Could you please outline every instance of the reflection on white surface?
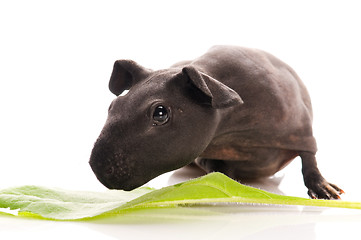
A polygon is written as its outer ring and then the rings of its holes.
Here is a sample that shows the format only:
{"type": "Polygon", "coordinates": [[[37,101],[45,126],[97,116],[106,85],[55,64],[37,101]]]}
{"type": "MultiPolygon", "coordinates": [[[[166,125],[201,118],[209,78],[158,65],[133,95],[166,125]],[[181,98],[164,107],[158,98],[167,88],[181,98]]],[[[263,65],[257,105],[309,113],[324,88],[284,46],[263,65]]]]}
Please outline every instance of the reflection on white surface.
{"type": "Polygon", "coordinates": [[[55,222],[38,220],[18,219],[11,217],[0,217],[0,231],[2,239],[20,239],[32,237],[39,239],[62,239],[66,238],[77,239],[155,239],[224,239],[225,235],[238,239],[333,239],[344,237],[347,232],[348,239],[358,238],[359,231],[358,227],[361,223],[361,211],[302,207],[266,206],[258,206],[236,205],[231,205],[149,210],[143,210],[122,216],[84,222],[55,222]]]}

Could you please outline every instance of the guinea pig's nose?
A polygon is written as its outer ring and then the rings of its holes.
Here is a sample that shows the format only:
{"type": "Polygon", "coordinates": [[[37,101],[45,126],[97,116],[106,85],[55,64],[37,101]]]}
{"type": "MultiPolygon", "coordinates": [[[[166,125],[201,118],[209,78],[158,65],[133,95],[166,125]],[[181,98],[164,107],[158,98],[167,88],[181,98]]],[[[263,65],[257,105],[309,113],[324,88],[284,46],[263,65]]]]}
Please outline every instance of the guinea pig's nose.
{"type": "Polygon", "coordinates": [[[105,171],[105,174],[108,175],[108,176],[113,174],[114,172],[114,167],[112,166],[108,166],[105,171]]]}

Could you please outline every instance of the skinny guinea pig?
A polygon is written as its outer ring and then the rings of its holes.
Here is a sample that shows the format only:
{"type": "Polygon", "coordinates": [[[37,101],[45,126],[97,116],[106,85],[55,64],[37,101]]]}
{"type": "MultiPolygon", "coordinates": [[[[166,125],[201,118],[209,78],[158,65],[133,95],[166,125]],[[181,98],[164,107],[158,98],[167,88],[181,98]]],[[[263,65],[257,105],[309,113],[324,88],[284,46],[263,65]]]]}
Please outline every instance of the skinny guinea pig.
{"type": "Polygon", "coordinates": [[[337,199],[343,191],[335,185],[327,182],[322,176],[317,166],[315,155],[317,149],[315,139],[312,132],[312,109],[309,95],[304,85],[293,69],[280,60],[264,51],[233,46],[214,46],[205,54],[191,61],[184,61],[176,64],[167,69],[155,71],[145,68],[131,60],[119,60],[115,62],[109,85],[110,91],[118,97],[109,106],[107,121],[93,148],[89,163],[100,182],[110,189],[132,190],[146,183],[160,174],[177,169],[194,162],[208,173],[215,171],[221,172],[236,180],[244,180],[272,176],[299,155],[302,160],[302,173],[311,198],[337,199]],[[125,96],[120,95],[126,90],[130,90],[125,96]]]}

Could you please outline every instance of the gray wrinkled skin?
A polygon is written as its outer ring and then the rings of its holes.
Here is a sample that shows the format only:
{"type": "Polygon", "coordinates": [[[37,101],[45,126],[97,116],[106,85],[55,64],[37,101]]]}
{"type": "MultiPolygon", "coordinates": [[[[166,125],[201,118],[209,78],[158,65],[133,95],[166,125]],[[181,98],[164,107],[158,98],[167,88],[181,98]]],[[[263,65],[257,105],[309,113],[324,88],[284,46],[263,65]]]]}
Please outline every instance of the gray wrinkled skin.
{"type": "Polygon", "coordinates": [[[90,164],[98,179],[108,188],[130,190],[140,186],[163,173],[177,169],[194,162],[207,172],[219,171],[237,180],[249,179],[270,176],[281,169],[297,156],[301,157],[304,180],[310,196],[314,198],[335,199],[342,193],[341,189],[325,180],[318,170],[315,155],[317,148],[312,132],[312,110],[310,98],[304,85],[295,72],[287,65],[273,56],[263,51],[232,46],[215,46],[202,56],[191,61],[184,61],[163,70],[154,71],[143,67],[131,60],[119,60],[115,62],[108,88],[118,97],[110,104],[108,118],[102,131],[94,146],[90,159],[90,164]],[[130,89],[126,96],[119,96],[123,91],[130,89]]]}

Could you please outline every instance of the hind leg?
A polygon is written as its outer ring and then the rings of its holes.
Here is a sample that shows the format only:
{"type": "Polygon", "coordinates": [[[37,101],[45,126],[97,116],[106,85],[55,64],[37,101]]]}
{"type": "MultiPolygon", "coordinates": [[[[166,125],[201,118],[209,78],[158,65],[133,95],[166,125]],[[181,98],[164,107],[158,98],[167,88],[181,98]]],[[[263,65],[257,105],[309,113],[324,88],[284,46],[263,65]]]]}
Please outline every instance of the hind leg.
{"type": "Polygon", "coordinates": [[[302,160],[302,171],[305,185],[308,189],[308,193],[311,198],[334,199],[340,199],[340,194],[344,193],[342,189],[333,184],[327,182],[322,176],[317,166],[315,155],[313,153],[305,152],[300,152],[300,156],[302,160]]]}

